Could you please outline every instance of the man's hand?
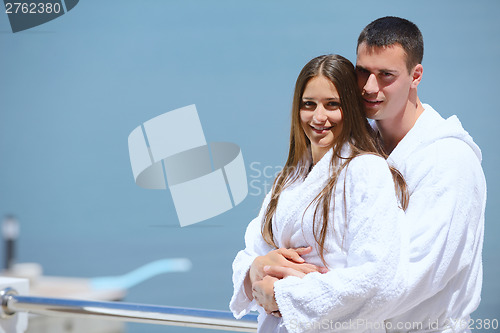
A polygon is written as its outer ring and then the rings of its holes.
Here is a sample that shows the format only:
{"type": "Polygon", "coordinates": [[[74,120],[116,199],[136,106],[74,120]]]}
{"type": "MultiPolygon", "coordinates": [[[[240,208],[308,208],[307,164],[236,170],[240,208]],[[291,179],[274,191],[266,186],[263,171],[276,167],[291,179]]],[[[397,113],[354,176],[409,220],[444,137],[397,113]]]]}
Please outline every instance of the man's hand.
{"type": "Polygon", "coordinates": [[[289,276],[295,276],[301,278],[302,278],[306,275],[302,272],[289,267],[273,266],[265,266],[264,268],[264,272],[269,276],[273,277],[277,279],[281,279],[285,278],[289,276]]]}
{"type": "Polygon", "coordinates": [[[266,312],[266,313],[275,315],[276,316],[280,316],[278,306],[275,299],[274,292],[274,283],[279,279],[269,276],[265,276],[262,280],[255,282],[252,286],[252,293],[254,298],[260,306],[262,306],[266,312]]]}
{"type": "Polygon", "coordinates": [[[250,268],[249,275],[251,285],[252,284],[263,279],[266,274],[264,271],[264,266],[278,266],[292,268],[305,274],[313,272],[325,272],[326,269],[312,264],[305,263],[305,261],[301,256],[309,253],[313,250],[311,246],[306,248],[288,249],[282,248],[269,252],[267,255],[258,257],[255,259],[250,268]]]}
{"type": "Polygon", "coordinates": [[[300,256],[310,253],[312,251],[312,247],[305,247],[307,248],[288,249],[282,248],[271,251],[266,255],[257,257],[252,264],[244,282],[245,290],[247,296],[250,300],[253,299],[252,292],[252,287],[254,283],[262,280],[267,275],[264,271],[264,266],[276,266],[290,268],[302,273],[307,274],[313,272],[319,272],[324,273],[328,271],[326,268],[306,263],[304,259],[300,256]]]}

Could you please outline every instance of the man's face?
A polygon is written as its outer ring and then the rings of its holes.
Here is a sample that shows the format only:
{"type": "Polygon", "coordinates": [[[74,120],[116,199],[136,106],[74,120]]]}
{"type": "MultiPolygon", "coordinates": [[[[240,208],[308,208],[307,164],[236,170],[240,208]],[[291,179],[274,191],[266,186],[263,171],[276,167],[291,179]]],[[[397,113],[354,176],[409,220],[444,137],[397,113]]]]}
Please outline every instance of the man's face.
{"type": "Polygon", "coordinates": [[[406,55],[402,47],[398,44],[393,45],[386,47],[369,47],[365,43],[361,43],[358,48],[357,53],[356,69],[358,81],[358,85],[362,92],[362,96],[365,104],[367,117],[372,119],[379,120],[394,118],[401,114],[405,109],[408,103],[409,93],[413,78],[408,72],[406,65],[406,55]]]}

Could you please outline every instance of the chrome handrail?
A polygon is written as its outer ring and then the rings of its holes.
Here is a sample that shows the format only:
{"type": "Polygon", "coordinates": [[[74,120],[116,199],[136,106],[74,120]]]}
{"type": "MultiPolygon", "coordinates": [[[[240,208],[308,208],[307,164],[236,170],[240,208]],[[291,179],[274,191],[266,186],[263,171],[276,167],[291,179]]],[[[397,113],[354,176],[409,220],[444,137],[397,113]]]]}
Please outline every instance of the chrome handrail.
{"type": "Polygon", "coordinates": [[[8,288],[0,292],[1,305],[4,318],[19,311],[52,316],[65,317],[75,317],[89,316],[122,321],[202,328],[241,332],[257,332],[257,315],[251,313],[236,321],[231,312],[223,311],[175,307],[117,302],[109,302],[51,298],[17,295],[14,290],[8,288]]]}

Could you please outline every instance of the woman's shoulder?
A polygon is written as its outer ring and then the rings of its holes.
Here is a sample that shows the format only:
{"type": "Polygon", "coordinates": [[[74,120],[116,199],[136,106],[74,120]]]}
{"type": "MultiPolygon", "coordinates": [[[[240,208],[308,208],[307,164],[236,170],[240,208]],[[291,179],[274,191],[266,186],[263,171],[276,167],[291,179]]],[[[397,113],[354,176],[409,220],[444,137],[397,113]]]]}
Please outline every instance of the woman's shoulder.
{"type": "Polygon", "coordinates": [[[354,185],[358,186],[362,183],[383,183],[391,181],[392,183],[392,177],[389,166],[386,160],[381,156],[369,153],[361,154],[353,158],[344,169],[345,169],[345,174],[346,180],[354,185]]]}
{"type": "Polygon", "coordinates": [[[359,169],[382,170],[390,170],[387,162],[382,156],[370,153],[365,153],[356,156],[350,161],[349,166],[350,169],[359,170],[359,169]]]}
{"type": "Polygon", "coordinates": [[[380,192],[388,189],[392,193],[394,193],[394,181],[387,161],[381,156],[367,153],[354,157],[345,168],[345,184],[344,189],[347,193],[347,197],[356,198],[353,202],[361,202],[368,197],[376,196],[382,193],[390,193],[388,192],[380,192]]]}

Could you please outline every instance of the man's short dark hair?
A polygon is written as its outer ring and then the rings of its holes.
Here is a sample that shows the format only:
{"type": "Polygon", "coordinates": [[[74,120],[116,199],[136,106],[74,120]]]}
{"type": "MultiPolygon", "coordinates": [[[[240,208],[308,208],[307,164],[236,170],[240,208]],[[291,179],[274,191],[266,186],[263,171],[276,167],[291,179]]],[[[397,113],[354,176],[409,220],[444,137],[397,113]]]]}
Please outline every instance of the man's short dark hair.
{"type": "Polygon", "coordinates": [[[397,17],[387,16],[376,20],[367,25],[359,35],[357,47],[364,42],[370,47],[385,47],[400,43],[407,56],[406,61],[407,68],[410,73],[414,66],[422,62],[424,49],[423,42],[423,37],[418,27],[413,23],[405,19],[397,17]]]}

